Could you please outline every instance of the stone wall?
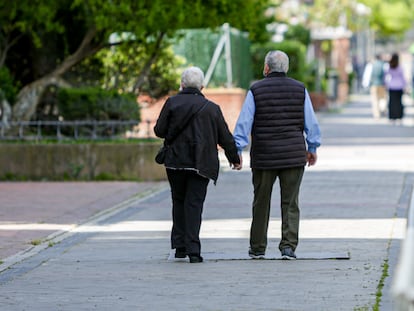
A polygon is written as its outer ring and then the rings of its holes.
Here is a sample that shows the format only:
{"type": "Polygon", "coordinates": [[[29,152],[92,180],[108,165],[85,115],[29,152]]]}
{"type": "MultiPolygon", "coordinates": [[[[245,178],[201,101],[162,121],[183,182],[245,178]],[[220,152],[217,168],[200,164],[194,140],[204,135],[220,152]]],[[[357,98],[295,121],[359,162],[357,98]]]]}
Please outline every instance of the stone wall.
{"type": "Polygon", "coordinates": [[[103,180],[107,179],[114,180],[130,180],[147,181],[166,180],[165,167],[155,163],[154,157],[160,146],[160,143],[142,143],[136,144],[104,143],[66,144],[20,144],[2,143],[0,147],[0,179],[33,180],[103,180]]]}

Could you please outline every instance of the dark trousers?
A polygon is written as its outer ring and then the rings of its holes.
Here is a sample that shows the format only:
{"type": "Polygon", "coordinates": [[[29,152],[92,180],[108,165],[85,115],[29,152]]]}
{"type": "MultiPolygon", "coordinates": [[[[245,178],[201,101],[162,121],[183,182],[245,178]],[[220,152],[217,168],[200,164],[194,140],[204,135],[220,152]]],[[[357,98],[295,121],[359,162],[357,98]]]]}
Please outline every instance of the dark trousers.
{"type": "Polygon", "coordinates": [[[402,104],[402,100],[403,90],[389,90],[389,119],[393,120],[394,119],[402,119],[404,114],[404,108],[402,104]]]}
{"type": "Polygon", "coordinates": [[[190,170],[179,170],[167,169],[167,175],[171,189],[172,199],[172,213],[173,225],[171,235],[171,249],[181,248],[185,248],[187,254],[200,254],[201,246],[199,236],[202,218],[203,205],[205,200],[209,179],[205,178],[190,170]]]}
{"type": "Polygon", "coordinates": [[[295,250],[298,243],[299,221],[300,214],[298,202],[299,192],[300,187],[304,171],[304,167],[289,168],[274,170],[264,170],[252,169],[252,180],[254,188],[254,196],[252,210],[252,221],[250,235],[250,248],[254,251],[265,252],[267,245],[267,236],[271,202],[271,198],[273,186],[277,178],[279,178],[281,202],[281,210],[282,226],[281,230],[282,236],[279,245],[279,249],[290,247],[295,250]]]}

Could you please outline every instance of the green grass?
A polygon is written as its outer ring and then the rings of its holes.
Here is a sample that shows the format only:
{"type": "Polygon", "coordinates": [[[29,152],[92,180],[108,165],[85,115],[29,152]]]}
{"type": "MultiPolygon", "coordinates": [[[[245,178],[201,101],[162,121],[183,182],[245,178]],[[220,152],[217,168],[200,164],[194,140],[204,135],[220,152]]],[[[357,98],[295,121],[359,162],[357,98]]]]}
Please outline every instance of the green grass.
{"type": "Polygon", "coordinates": [[[388,259],[385,259],[383,264],[382,265],[382,274],[381,278],[377,287],[376,297],[376,301],[374,306],[373,307],[373,311],[377,311],[381,310],[379,308],[382,296],[382,288],[383,290],[385,279],[390,275],[388,274],[389,266],[388,259]]]}
{"type": "Polygon", "coordinates": [[[385,259],[382,265],[381,264],[382,269],[382,273],[381,277],[377,286],[377,290],[375,294],[376,298],[374,306],[372,306],[372,310],[369,306],[356,307],[355,306],[354,311],[370,311],[368,310],[376,311],[380,311],[380,305],[383,293],[382,292],[384,286],[385,280],[389,275],[388,270],[389,272],[389,266],[388,259],[385,259]]]}
{"type": "Polygon", "coordinates": [[[34,239],[36,240],[33,240],[29,243],[35,246],[38,245],[40,245],[42,242],[42,240],[38,239],[34,239]]]}

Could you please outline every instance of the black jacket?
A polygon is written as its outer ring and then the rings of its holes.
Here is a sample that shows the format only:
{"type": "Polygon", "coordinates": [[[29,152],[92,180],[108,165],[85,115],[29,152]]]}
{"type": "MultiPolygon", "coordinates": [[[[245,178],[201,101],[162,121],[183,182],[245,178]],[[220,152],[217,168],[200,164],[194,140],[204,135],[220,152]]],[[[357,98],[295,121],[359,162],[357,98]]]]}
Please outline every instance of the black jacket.
{"type": "Polygon", "coordinates": [[[234,163],[240,163],[239,158],[233,137],[227,126],[220,107],[216,104],[206,99],[200,91],[194,88],[186,88],[179,93],[167,99],[161,111],[155,126],[154,131],[157,136],[165,139],[165,143],[170,146],[167,152],[165,163],[166,168],[177,169],[190,169],[194,170],[199,174],[216,182],[219,173],[218,144],[222,147],[229,162],[234,163]],[[196,111],[200,109],[205,104],[206,104],[195,116],[185,128],[171,143],[171,139],[175,137],[177,132],[183,127],[196,111]]]}

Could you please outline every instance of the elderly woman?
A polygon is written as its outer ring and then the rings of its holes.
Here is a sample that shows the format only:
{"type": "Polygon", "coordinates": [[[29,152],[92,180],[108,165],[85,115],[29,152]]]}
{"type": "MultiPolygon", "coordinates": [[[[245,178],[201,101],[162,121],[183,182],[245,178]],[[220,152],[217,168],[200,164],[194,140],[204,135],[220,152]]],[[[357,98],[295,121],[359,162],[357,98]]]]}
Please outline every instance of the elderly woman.
{"type": "Polygon", "coordinates": [[[207,187],[210,179],[216,183],[219,171],[219,163],[217,145],[222,147],[228,160],[232,165],[234,169],[240,169],[240,161],[232,134],[229,130],[219,106],[205,98],[201,91],[203,87],[204,73],[197,67],[190,67],[183,72],[181,79],[181,86],[178,94],[167,99],[161,111],[153,131],[157,136],[164,139],[167,150],[164,162],[172,195],[172,209],[173,225],[171,235],[171,248],[175,250],[175,258],[185,258],[188,254],[190,263],[202,262],[199,234],[201,223],[203,206],[207,191],[207,187]]]}

